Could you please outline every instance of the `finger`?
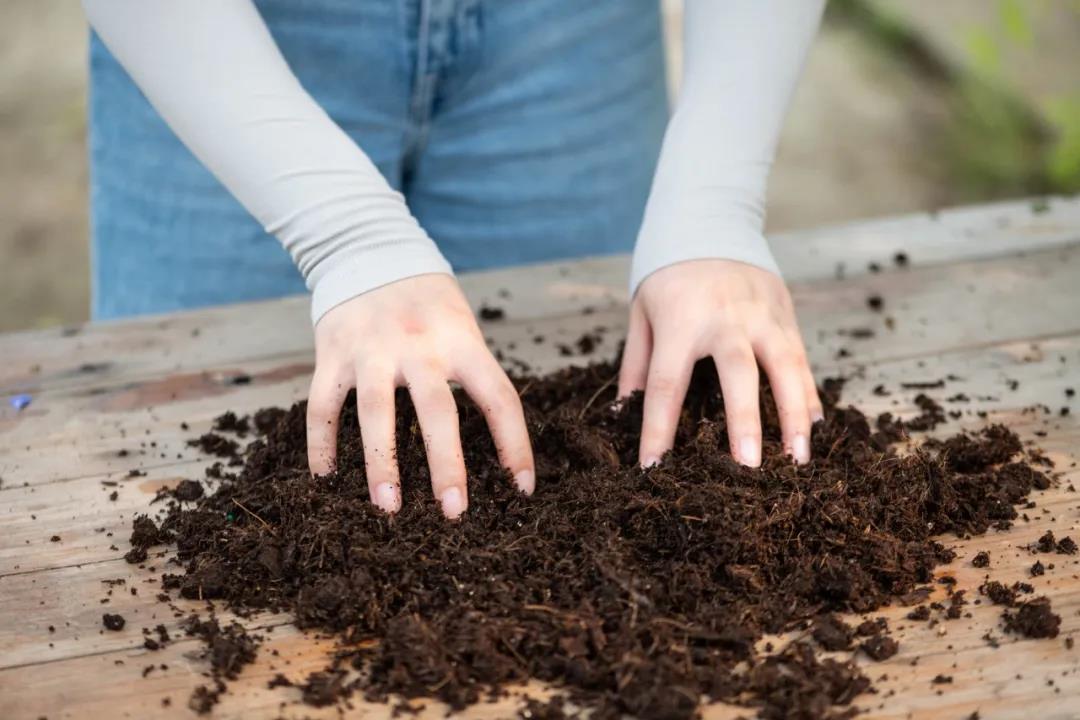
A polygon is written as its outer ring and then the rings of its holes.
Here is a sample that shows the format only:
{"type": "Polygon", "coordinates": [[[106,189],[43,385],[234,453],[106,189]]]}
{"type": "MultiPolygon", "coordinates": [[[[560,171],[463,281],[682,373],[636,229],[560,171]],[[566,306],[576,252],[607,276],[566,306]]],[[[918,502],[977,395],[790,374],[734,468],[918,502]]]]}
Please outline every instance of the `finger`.
{"type": "Polygon", "coordinates": [[[793,322],[786,333],[790,343],[797,349],[798,361],[801,367],[801,373],[807,407],[811,424],[824,419],[823,407],[817,390],[817,386],[807,356],[801,334],[793,322]]]}
{"type": "Polygon", "coordinates": [[[459,518],[468,507],[466,475],[460,437],[457,408],[445,375],[434,363],[428,363],[405,377],[415,408],[424,439],[434,494],[441,504],[444,515],[451,519],[459,518]]]}
{"type": "Polygon", "coordinates": [[[759,467],[761,460],[761,427],[759,403],[759,371],[749,340],[729,338],[713,355],[720,380],[728,429],[729,443],[734,457],[739,462],[750,467],[759,467]]]}
{"type": "Polygon", "coordinates": [[[658,463],[662,455],[672,447],[693,364],[696,359],[690,349],[688,343],[672,338],[665,342],[658,340],[650,359],[645,389],[642,432],[639,450],[639,461],[644,468],[658,463]]]}
{"type": "Polygon", "coordinates": [[[652,343],[650,326],[640,303],[634,303],[631,307],[627,337],[620,368],[617,397],[622,398],[628,397],[632,392],[644,389],[647,379],[652,343]]]}
{"type": "Polygon", "coordinates": [[[824,419],[823,407],[817,389],[816,383],[809,364],[804,355],[803,364],[803,384],[809,416],[811,424],[824,419]]]}
{"type": "Polygon", "coordinates": [[[365,468],[370,497],[376,506],[388,513],[397,512],[401,506],[401,494],[395,444],[395,390],[394,375],[391,369],[378,369],[368,366],[358,371],[357,386],[357,411],[364,456],[365,468]]]}
{"type": "Polygon", "coordinates": [[[310,386],[306,417],[307,445],[309,468],[312,474],[316,476],[325,475],[333,472],[336,466],[337,444],[337,433],[341,409],[346,396],[353,385],[352,379],[345,368],[326,369],[322,367],[317,367],[310,386]]]}
{"type": "Polygon", "coordinates": [[[809,433],[810,423],[804,383],[805,376],[799,361],[797,351],[782,333],[768,335],[757,343],[754,349],[769,378],[780,420],[784,450],[800,464],[809,461],[809,433]]]}
{"type": "Polygon", "coordinates": [[[513,385],[497,362],[487,351],[477,352],[475,359],[455,371],[455,378],[479,407],[484,415],[496,446],[500,462],[512,475],[517,488],[528,495],[535,489],[535,471],[533,454],[520,399],[513,385]]]}

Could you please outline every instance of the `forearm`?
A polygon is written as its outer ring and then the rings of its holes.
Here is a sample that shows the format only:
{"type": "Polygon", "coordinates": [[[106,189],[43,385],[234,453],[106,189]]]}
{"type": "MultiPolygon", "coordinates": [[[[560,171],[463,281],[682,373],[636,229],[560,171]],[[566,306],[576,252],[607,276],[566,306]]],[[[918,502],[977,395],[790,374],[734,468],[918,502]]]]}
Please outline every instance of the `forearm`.
{"type": "Polygon", "coordinates": [[[364,153],[305,92],[280,53],[251,0],[219,0],[187,3],[174,0],[83,0],[86,13],[96,32],[180,139],[290,253],[313,293],[312,315],[315,322],[331,308],[363,292],[405,277],[428,273],[450,273],[449,265],[410,213],[401,194],[393,190],[364,153]]]}
{"type": "Polygon", "coordinates": [[[687,0],[684,15],[684,68],[681,92],[666,132],[662,152],[633,258],[630,291],[635,292],[643,279],[660,268],[686,260],[713,258],[737,260],[778,273],[763,234],[766,185],[784,117],[822,12],[825,0],[687,0]]]}

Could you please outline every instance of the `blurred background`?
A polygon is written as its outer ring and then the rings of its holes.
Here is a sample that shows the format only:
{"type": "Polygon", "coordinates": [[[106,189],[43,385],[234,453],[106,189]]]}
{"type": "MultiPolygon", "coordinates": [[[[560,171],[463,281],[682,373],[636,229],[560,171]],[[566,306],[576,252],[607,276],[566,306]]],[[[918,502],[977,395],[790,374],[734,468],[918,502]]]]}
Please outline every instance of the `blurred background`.
{"type": "MultiPolygon", "coordinates": [[[[1080,192],[1080,0],[830,0],[826,20],[814,47],[788,119],[770,187],[769,230],[775,231],[1017,196],[1080,192]]],[[[86,28],[78,0],[3,0],[0,17],[0,332],[86,320],[88,303],[87,176],[85,140],[86,28]]],[[[679,73],[681,0],[663,0],[674,81],[679,73]]]]}

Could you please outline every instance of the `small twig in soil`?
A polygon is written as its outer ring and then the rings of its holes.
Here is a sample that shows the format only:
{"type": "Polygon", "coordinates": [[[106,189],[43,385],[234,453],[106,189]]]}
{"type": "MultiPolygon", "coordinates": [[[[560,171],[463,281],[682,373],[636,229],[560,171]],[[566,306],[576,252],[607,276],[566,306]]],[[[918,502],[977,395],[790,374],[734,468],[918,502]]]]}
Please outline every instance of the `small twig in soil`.
{"type": "Polygon", "coordinates": [[[232,498],[232,502],[257,520],[267,529],[272,533],[275,532],[273,527],[262,518],[242,504],[239,500],[232,498]]]}
{"type": "Polygon", "coordinates": [[[617,378],[617,376],[612,376],[596,390],[578,414],[578,420],[582,419],[588,409],[604,390],[608,388],[617,378]]]}

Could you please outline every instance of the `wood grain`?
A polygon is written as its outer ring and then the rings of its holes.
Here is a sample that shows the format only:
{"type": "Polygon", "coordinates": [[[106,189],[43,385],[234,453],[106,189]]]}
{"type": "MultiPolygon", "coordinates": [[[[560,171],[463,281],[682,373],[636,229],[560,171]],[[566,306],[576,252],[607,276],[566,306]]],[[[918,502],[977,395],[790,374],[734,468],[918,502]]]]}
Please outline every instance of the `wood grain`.
{"type": "MultiPolygon", "coordinates": [[[[1080,198],[1057,198],[1045,206],[1024,201],[853,224],[773,237],[774,252],[791,283],[817,376],[847,374],[844,399],[870,412],[911,413],[913,392],[900,383],[954,376],[936,395],[969,397],[945,406],[960,414],[943,431],[1001,421],[1047,450],[1062,472],[1059,486],[1037,496],[1027,518],[1010,530],[970,539],[944,538],[959,555],[947,572],[972,592],[988,574],[1001,581],[1029,580],[1062,616],[1062,636],[1052,641],[1017,640],[1001,633],[999,607],[970,605],[971,616],[930,628],[904,619],[905,607],[884,609],[901,639],[901,653],[886,663],[866,665],[880,693],[859,698],[869,717],[962,718],[977,710],[982,718],[1080,718],[1080,650],[1067,649],[1064,638],[1080,635],[1080,566],[1076,557],[1042,557],[1056,566],[1043,577],[1027,578],[1033,558],[1026,546],[1047,530],[1080,538],[1080,496],[1068,486],[1080,484],[1080,399],[1065,396],[1067,386],[1080,392],[1080,198]],[[980,549],[992,554],[991,568],[977,571],[969,560],[980,549]],[[873,313],[865,303],[871,293],[885,298],[885,312],[873,313]],[[872,327],[873,338],[854,341],[846,330],[872,327]],[[891,259],[899,249],[908,253],[909,265],[898,269],[891,259]],[[946,687],[930,683],[938,673],[954,678],[946,687]],[[983,637],[989,630],[1003,642],[994,650],[983,637]]],[[[35,401],[24,412],[0,411],[0,717],[191,717],[185,703],[193,687],[207,680],[196,642],[185,638],[153,654],[142,647],[142,628],[162,623],[177,632],[177,616],[204,606],[177,600],[174,610],[153,600],[167,553],[138,568],[122,561],[132,515],[155,510],[147,504],[158,488],[201,474],[207,462],[184,445],[226,408],[246,411],[303,398],[312,363],[306,299],[293,298],[120,323],[0,336],[0,395],[30,391],[35,401]],[[121,633],[101,630],[101,614],[109,610],[124,613],[129,624],[121,633]],[[127,477],[133,467],[147,471],[145,477],[127,477]],[[121,580],[110,595],[105,580],[121,580]]],[[[471,303],[502,306],[508,319],[484,326],[493,347],[542,371],[610,355],[624,330],[626,258],[603,258],[478,274],[462,278],[471,303]],[[608,329],[597,356],[563,358],[557,347],[600,325],[608,329]]],[[[293,688],[266,689],[266,681],[279,671],[296,680],[324,666],[334,641],[299,632],[284,616],[267,615],[241,620],[265,636],[267,652],[231,686],[215,717],[337,717],[339,710],[304,707],[293,688]]],[[[519,701],[514,697],[469,709],[470,718],[512,718],[519,701]]],[[[387,718],[390,708],[356,701],[345,716],[387,718]]],[[[710,706],[705,718],[734,718],[746,709],[710,706]]],[[[420,717],[443,717],[446,709],[427,701],[420,717]]],[[[530,685],[528,693],[542,695],[551,689],[530,685]]]]}

